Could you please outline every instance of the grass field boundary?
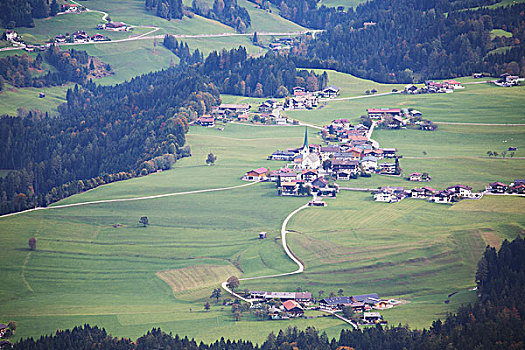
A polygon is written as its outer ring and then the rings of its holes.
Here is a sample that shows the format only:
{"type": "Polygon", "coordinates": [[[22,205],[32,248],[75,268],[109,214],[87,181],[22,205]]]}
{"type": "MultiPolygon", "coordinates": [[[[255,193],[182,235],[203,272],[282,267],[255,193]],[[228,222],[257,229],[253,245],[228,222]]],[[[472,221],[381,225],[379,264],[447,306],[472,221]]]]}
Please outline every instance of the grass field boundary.
{"type": "Polygon", "coordinates": [[[100,204],[118,202],[122,202],[144,200],[161,198],[180,195],[193,194],[201,193],[222,191],[240,188],[250,186],[258,183],[261,181],[255,181],[247,184],[225,187],[209,189],[197,190],[192,191],[178,192],[157,195],[145,196],[141,197],[123,198],[112,199],[93,201],[83,202],[61,205],[52,206],[48,207],[38,207],[30,209],[23,211],[1,215],[0,218],[12,216],[19,214],[40,210],[57,209],[73,207],[88,205],[93,204],[100,204]]]}

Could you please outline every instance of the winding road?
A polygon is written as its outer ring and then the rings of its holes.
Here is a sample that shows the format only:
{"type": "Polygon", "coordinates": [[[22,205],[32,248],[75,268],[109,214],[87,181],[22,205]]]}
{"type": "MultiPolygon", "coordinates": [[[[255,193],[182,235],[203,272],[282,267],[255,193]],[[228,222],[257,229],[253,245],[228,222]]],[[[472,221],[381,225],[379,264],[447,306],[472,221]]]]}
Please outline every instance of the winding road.
{"type": "MultiPolygon", "coordinates": [[[[277,274],[260,276],[243,278],[239,278],[239,281],[243,281],[281,277],[303,273],[304,269],[304,265],[293,253],[289,248],[286,239],[286,235],[288,232],[286,229],[287,224],[292,217],[300,211],[308,208],[308,203],[291,212],[285,219],[282,224],[281,229],[281,239],[283,248],[288,257],[297,265],[297,270],[290,272],[277,274]]],[[[221,286],[224,290],[233,296],[250,304],[253,305],[254,301],[246,298],[238,294],[231,290],[228,286],[228,282],[224,281],[221,286]]],[[[347,319],[340,315],[332,311],[321,310],[340,319],[345,322],[351,325],[355,329],[359,328],[357,324],[351,320],[347,319]]]]}

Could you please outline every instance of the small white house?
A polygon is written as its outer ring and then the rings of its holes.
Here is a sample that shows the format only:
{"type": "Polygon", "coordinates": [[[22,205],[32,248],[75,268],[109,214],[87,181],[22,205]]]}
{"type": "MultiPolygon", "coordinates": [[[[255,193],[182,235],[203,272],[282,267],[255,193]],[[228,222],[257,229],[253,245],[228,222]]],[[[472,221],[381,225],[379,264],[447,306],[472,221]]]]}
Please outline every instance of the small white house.
{"type": "Polygon", "coordinates": [[[6,30],[5,34],[7,42],[8,41],[16,41],[18,35],[15,31],[11,30],[6,30]]]}

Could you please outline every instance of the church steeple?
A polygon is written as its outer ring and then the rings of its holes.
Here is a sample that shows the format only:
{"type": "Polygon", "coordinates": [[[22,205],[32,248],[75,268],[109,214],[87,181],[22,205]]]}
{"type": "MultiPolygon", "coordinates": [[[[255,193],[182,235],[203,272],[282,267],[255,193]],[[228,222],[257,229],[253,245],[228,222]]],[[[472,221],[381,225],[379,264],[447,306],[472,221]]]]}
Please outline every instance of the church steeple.
{"type": "Polygon", "coordinates": [[[308,137],[307,128],[306,126],[305,128],[305,134],[304,138],[303,149],[309,149],[308,137]]]}

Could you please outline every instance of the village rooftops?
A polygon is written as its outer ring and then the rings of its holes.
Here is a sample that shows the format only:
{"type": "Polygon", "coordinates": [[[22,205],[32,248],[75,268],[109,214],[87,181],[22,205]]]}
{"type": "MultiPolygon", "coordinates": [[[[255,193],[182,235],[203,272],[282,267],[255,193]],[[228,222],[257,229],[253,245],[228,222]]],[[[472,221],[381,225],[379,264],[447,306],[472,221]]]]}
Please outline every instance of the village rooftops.
{"type": "Polygon", "coordinates": [[[260,167],[262,168],[258,168],[251,171],[258,174],[264,174],[268,172],[268,169],[263,167],[260,167]]]}
{"type": "Polygon", "coordinates": [[[489,183],[489,186],[494,187],[507,187],[507,185],[501,182],[492,182],[494,183],[489,183]]]}
{"type": "Polygon", "coordinates": [[[295,308],[299,308],[302,309],[302,307],[300,304],[293,300],[288,300],[284,302],[283,305],[286,310],[289,311],[295,308]]]}
{"type": "Polygon", "coordinates": [[[347,305],[352,303],[352,301],[350,297],[346,296],[341,296],[339,297],[325,298],[320,301],[321,304],[324,304],[330,306],[347,305]]]}
{"type": "Polygon", "coordinates": [[[368,299],[375,299],[379,300],[380,299],[377,293],[370,293],[372,294],[358,295],[354,295],[350,298],[354,301],[357,302],[364,302],[368,299]]]}

